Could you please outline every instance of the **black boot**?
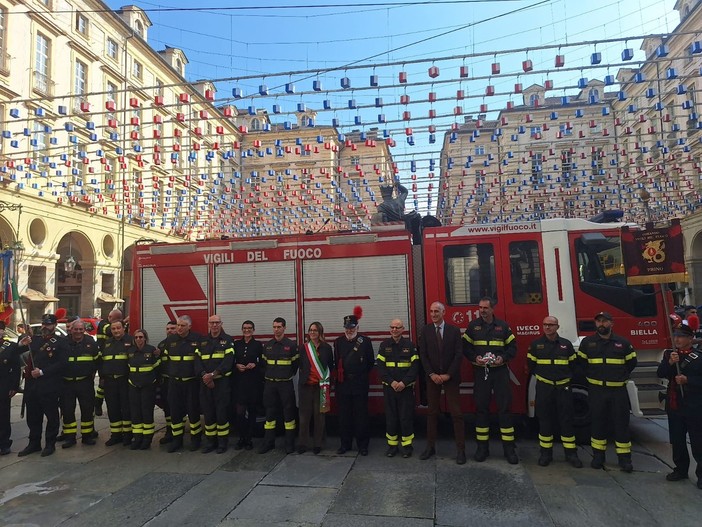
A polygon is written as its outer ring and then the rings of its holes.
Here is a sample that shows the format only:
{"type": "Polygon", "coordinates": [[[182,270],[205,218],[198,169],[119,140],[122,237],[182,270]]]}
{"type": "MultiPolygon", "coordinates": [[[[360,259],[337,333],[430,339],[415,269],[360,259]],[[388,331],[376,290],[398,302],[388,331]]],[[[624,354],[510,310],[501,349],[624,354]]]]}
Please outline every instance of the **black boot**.
{"type": "Polygon", "coordinates": [[[583,464],[578,455],[576,447],[572,449],[565,449],[565,457],[566,461],[570,463],[574,468],[582,468],[583,464]]]}
{"type": "Polygon", "coordinates": [[[54,454],[55,450],[55,442],[48,442],[48,440],[44,448],[41,453],[41,457],[46,457],[51,455],[54,454]]]}
{"type": "Polygon", "coordinates": [[[132,439],[132,433],[130,432],[124,433],[123,431],[122,436],[122,442],[125,447],[131,445],[132,439]]]}
{"type": "Polygon", "coordinates": [[[245,437],[241,436],[235,445],[234,448],[235,450],[239,450],[243,449],[246,445],[248,440],[245,437]]]}
{"type": "Polygon", "coordinates": [[[168,448],[168,453],[173,453],[183,448],[183,438],[182,434],[178,436],[174,436],[168,448]]]}
{"type": "Polygon", "coordinates": [[[70,448],[76,445],[77,444],[76,437],[74,436],[68,436],[64,435],[64,441],[61,448],[65,449],[70,448]]]}
{"type": "Polygon", "coordinates": [[[153,434],[144,434],[141,441],[140,446],[140,450],[148,450],[150,447],[153,438],[153,434]]]}
{"type": "Polygon", "coordinates": [[[479,441],[477,445],[476,451],[474,455],[474,460],[478,462],[482,462],[486,460],[489,455],[489,443],[485,441],[479,441]]]}
{"type": "Polygon", "coordinates": [[[94,445],[96,444],[96,440],[92,433],[93,432],[86,434],[84,434],[81,439],[81,442],[86,445],[94,445]]]}
{"type": "Polygon", "coordinates": [[[296,434],[295,430],[285,430],[285,434],[286,454],[291,454],[295,452],[295,438],[296,434]]]}
{"type": "Polygon", "coordinates": [[[202,448],[202,453],[209,453],[215,450],[216,448],[216,438],[214,437],[206,437],[205,442],[202,448]]]}
{"type": "Polygon", "coordinates": [[[167,426],[166,429],[165,435],[159,440],[159,444],[163,445],[166,444],[171,443],[173,439],[172,430],[170,426],[167,426]]]}
{"type": "Polygon", "coordinates": [[[552,448],[547,448],[541,447],[540,452],[540,456],[538,460],[538,465],[544,467],[548,466],[553,459],[553,453],[552,448]]]}
{"type": "Polygon", "coordinates": [[[122,438],[122,434],[120,433],[113,433],[109,439],[105,442],[105,445],[109,447],[112,446],[122,443],[123,439],[122,438]]]}
{"type": "Polygon", "coordinates": [[[604,467],[605,459],[605,451],[596,449],[593,452],[593,459],[590,464],[591,468],[596,469],[601,469],[604,467]]]}
{"type": "Polygon", "coordinates": [[[260,447],[258,451],[259,454],[264,454],[272,450],[275,446],[275,430],[266,430],[264,434],[263,442],[260,447]]]}
{"type": "Polygon", "coordinates": [[[228,437],[226,436],[219,436],[218,439],[218,443],[216,451],[217,454],[221,454],[226,452],[228,448],[228,437]]]}
{"type": "Polygon", "coordinates": [[[628,473],[633,472],[633,467],[631,454],[630,453],[626,454],[618,454],[618,463],[621,471],[628,473]]]}
{"type": "Polygon", "coordinates": [[[201,446],[201,434],[197,434],[195,435],[191,435],[191,438],[190,451],[197,451],[201,446]]]}
{"type": "Polygon", "coordinates": [[[518,464],[518,456],[517,458],[515,443],[512,441],[503,442],[503,450],[505,459],[507,460],[509,464],[518,464]]]}
{"type": "Polygon", "coordinates": [[[18,457],[22,457],[26,456],[35,452],[39,452],[43,449],[42,448],[39,442],[31,442],[30,440],[30,443],[23,450],[18,453],[18,457]]]}
{"type": "Polygon", "coordinates": [[[141,447],[141,443],[143,438],[142,435],[136,435],[132,438],[131,442],[130,447],[129,445],[130,450],[139,450],[141,447]]]}

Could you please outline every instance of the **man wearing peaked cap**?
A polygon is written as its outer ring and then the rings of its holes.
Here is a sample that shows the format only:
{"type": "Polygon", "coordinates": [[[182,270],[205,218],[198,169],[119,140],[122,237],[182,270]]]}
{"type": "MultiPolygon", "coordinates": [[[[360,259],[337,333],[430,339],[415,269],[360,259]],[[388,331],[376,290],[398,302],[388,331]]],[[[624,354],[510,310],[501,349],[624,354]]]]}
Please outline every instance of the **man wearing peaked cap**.
{"type": "Polygon", "coordinates": [[[24,394],[27,412],[27,422],[29,429],[29,445],[17,455],[25,456],[34,452],[42,451],[42,456],[53,455],[59,428],[59,395],[61,390],[63,373],[68,364],[68,352],[66,338],[55,335],[57,316],[49,313],[42,316],[42,325],[40,334],[20,340],[20,352],[30,351],[28,363],[24,370],[25,382],[25,390],[24,394]],[[41,443],[44,416],[46,417],[45,446],[42,450],[41,443]]]}
{"type": "Polygon", "coordinates": [[[666,476],[666,480],[673,482],[688,479],[690,460],[687,443],[687,436],[689,435],[691,452],[697,464],[696,475],[698,479],[697,487],[702,489],[702,355],[693,345],[694,332],[689,326],[683,325],[673,331],[674,348],[665,350],[657,372],[659,377],[668,379],[668,386],[666,394],[666,411],[668,415],[670,436],[674,466],[673,471],[666,476]]]}
{"type": "Polygon", "coordinates": [[[612,314],[600,311],[594,318],[597,333],[585,337],[579,346],[578,357],[583,366],[589,386],[589,399],[592,417],[591,436],[591,444],[593,451],[592,469],[600,469],[604,467],[608,431],[613,427],[615,444],[619,465],[622,471],[629,473],[633,471],[629,425],[630,413],[630,405],[626,386],[630,375],[637,363],[636,353],[630,343],[622,337],[613,333],[612,329],[614,325],[612,314]]]}
{"type": "Polygon", "coordinates": [[[336,453],[342,454],[351,449],[354,436],[360,455],[368,455],[369,435],[368,400],[369,394],[369,374],[374,365],[374,354],[371,340],[358,332],[359,321],[362,317],[362,309],[357,305],[352,315],[345,316],[343,320],[344,334],[338,337],[334,342],[334,357],[335,369],[334,374],[336,385],[335,392],[339,406],[339,419],[341,444],[336,453]]]}

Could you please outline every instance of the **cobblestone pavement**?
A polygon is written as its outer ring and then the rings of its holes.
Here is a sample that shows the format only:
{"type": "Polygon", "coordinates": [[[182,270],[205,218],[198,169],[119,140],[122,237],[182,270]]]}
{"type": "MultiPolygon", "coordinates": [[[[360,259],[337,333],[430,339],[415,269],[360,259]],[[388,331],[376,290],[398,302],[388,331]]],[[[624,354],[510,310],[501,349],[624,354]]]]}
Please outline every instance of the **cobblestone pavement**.
{"type": "MultiPolygon", "coordinates": [[[[560,448],[554,448],[555,461],[547,468],[537,466],[538,442],[532,438],[518,438],[520,465],[510,465],[503,459],[500,441],[491,441],[491,457],[482,464],[470,459],[476,443],[467,442],[468,464],[456,466],[449,419],[442,423],[443,440],[438,443],[437,456],[422,462],[417,457],[424,447],[422,418],[418,418],[414,457],[386,458],[381,426],[376,429],[367,458],[352,452],[337,456],[338,438],[331,434],[321,454],[285,455],[280,437],[277,449],[264,455],[246,450],[204,454],[186,450],[172,455],[156,443],[149,451],[131,451],[123,447],[104,447],[109,428],[106,417],[95,418],[101,436],[97,446],[78,445],[42,459],[37,453],[20,459],[16,453],[27,445],[27,430],[16,405],[13,409],[13,454],[0,457],[0,525],[9,526],[221,526],[353,527],[510,526],[697,526],[702,508],[702,491],[696,489],[693,466],[688,480],[671,484],[664,480],[671,464],[665,418],[633,419],[635,473],[626,475],[618,470],[614,453],[610,450],[606,470],[593,470],[588,466],[592,456],[589,446],[578,448],[586,467],[578,470],[566,465],[560,448]]],[[[155,442],[162,436],[162,421],[155,442]]]]}

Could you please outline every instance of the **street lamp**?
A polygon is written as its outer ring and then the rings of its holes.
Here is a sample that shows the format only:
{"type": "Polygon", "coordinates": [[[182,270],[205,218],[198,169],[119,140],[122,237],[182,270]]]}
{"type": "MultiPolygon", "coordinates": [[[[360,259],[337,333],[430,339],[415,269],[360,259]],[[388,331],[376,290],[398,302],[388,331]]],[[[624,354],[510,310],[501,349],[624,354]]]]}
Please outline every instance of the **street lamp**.
{"type": "Polygon", "coordinates": [[[651,197],[650,193],[644,188],[641,188],[639,192],[639,197],[643,203],[645,220],[647,224],[651,222],[651,212],[649,204],[651,197]]]}

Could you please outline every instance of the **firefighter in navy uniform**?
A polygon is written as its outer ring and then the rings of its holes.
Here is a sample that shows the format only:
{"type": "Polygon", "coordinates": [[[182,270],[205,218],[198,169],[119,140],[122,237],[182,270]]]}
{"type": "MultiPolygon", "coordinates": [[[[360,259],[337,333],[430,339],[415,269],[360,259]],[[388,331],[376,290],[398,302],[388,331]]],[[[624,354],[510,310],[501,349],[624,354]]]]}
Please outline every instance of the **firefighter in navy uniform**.
{"type": "MultiPolygon", "coordinates": [[[[24,372],[25,380],[24,395],[26,406],[27,423],[29,428],[29,444],[17,455],[21,457],[41,450],[42,456],[49,456],[55,452],[55,444],[59,429],[59,400],[64,372],[68,363],[67,340],[54,334],[58,318],[52,314],[45,314],[42,318],[41,334],[33,336],[29,345],[30,354],[24,372]],[[41,441],[44,415],[46,416],[45,447],[41,449],[41,441]]],[[[22,345],[18,348],[22,352],[26,351],[27,346],[22,345]]]]}
{"type": "Polygon", "coordinates": [[[489,406],[492,394],[494,391],[504,455],[510,464],[518,464],[518,458],[516,453],[513,422],[510,411],[512,395],[510,384],[510,374],[507,364],[516,356],[517,350],[515,338],[507,322],[494,317],[494,301],[488,297],[483,297],[479,302],[480,317],[470,322],[464,334],[464,353],[473,366],[474,378],[474,396],[476,408],[476,431],[477,449],[473,459],[481,463],[489,456],[489,406]]]}
{"type": "Polygon", "coordinates": [[[630,404],[626,385],[631,373],[637,364],[636,352],[628,341],[612,332],[613,323],[612,316],[606,312],[600,312],[595,316],[596,334],[585,337],[581,342],[578,352],[579,360],[583,366],[589,389],[588,395],[592,418],[591,433],[591,444],[593,451],[592,469],[600,469],[604,466],[608,432],[613,427],[615,444],[619,465],[622,471],[629,473],[633,471],[629,425],[630,411],[630,404]]]}
{"type": "Polygon", "coordinates": [[[530,344],[527,355],[528,372],[536,377],[536,403],[535,410],[539,423],[539,440],[541,452],[538,461],[539,466],[548,466],[553,459],[553,450],[554,434],[556,430],[560,431],[560,438],[563,445],[566,460],[575,468],[582,468],[582,463],[578,456],[573,423],[573,400],[570,384],[573,373],[573,365],[577,355],[570,341],[559,336],[557,332],[559,327],[558,318],[548,315],[543,322],[544,334],[530,344]]]}
{"type": "Polygon", "coordinates": [[[201,380],[200,387],[200,402],[205,424],[205,443],[202,449],[202,453],[209,453],[216,449],[218,453],[225,453],[228,447],[229,424],[229,407],[231,396],[231,386],[230,381],[234,360],[234,354],[232,338],[223,331],[221,316],[213,315],[208,318],[209,333],[201,341],[196,354],[195,369],[201,380]]]}
{"type": "MultiPolygon", "coordinates": [[[[159,440],[159,444],[167,444],[171,442],[173,438],[172,433],[170,409],[168,403],[168,377],[164,364],[160,369],[159,381],[157,387],[157,394],[156,401],[161,407],[164,413],[166,424],[164,437],[159,440]]],[[[177,338],[177,324],[176,320],[169,320],[166,325],[166,338],[156,345],[158,355],[162,356],[164,350],[169,339],[173,340],[177,338]]]]}
{"type": "MultiPolygon", "coordinates": [[[[110,326],[112,322],[123,320],[123,315],[121,311],[117,309],[110,311],[107,320],[101,320],[98,324],[96,335],[97,342],[99,351],[102,352],[108,339],[112,337],[110,326]]],[[[102,406],[105,398],[104,389],[104,380],[100,377],[95,393],[95,416],[103,416],[103,411],[102,406]]]]}
{"type": "Polygon", "coordinates": [[[139,329],[133,334],[134,344],[128,352],[128,364],[129,368],[128,383],[130,410],[132,425],[132,437],[131,450],[149,450],[155,430],[154,419],[154,409],[156,393],[156,387],[161,360],[156,348],[148,343],[148,335],[145,330],[139,329]]]}
{"type": "Polygon", "coordinates": [[[129,375],[128,354],[133,351],[134,342],[131,336],[126,335],[123,321],[113,321],[110,327],[112,336],[106,340],[100,359],[98,370],[101,379],[104,384],[104,390],[110,427],[111,437],[105,442],[106,446],[112,446],[121,442],[126,446],[130,446],[132,437],[130,413],[128,374],[129,375]]]}
{"type": "MultiPolygon", "coordinates": [[[[11,418],[10,409],[12,397],[18,392],[19,388],[21,372],[20,361],[20,353],[18,343],[13,342],[4,338],[6,326],[5,321],[0,321],[0,455],[6,455],[10,453],[10,448],[12,444],[11,435],[11,418]]],[[[25,345],[30,341],[28,340],[24,342],[25,345]]]]}
{"type": "Polygon", "coordinates": [[[369,389],[369,374],[374,366],[374,353],[371,340],[367,337],[358,333],[358,326],[362,313],[359,307],[355,307],[353,315],[349,315],[343,318],[344,334],[334,340],[335,388],[335,394],[338,404],[340,436],[340,446],[336,453],[341,455],[352,448],[353,437],[355,437],[359,453],[363,456],[368,456],[369,436],[369,420],[368,411],[369,389]]]}
{"type": "Polygon", "coordinates": [[[81,439],[83,444],[92,445],[96,443],[94,435],[94,383],[99,357],[98,345],[90,336],[85,334],[85,323],[79,319],[72,323],[68,343],[68,367],[64,373],[61,397],[61,411],[63,419],[63,428],[64,442],[61,447],[65,449],[76,445],[77,426],[76,411],[76,400],[79,405],[81,413],[81,439]]]}
{"type": "Polygon", "coordinates": [[[692,345],[695,334],[690,326],[683,325],[673,331],[674,349],[666,349],[657,372],[659,377],[668,379],[668,386],[666,396],[666,410],[668,415],[670,440],[672,447],[674,470],[666,476],[666,480],[671,482],[687,480],[690,462],[686,436],[689,436],[690,449],[696,462],[697,487],[702,490],[702,353],[692,345]]]}
{"type": "Polygon", "coordinates": [[[281,317],[276,317],[273,322],[273,328],[274,338],[264,345],[262,356],[262,363],[264,371],[264,387],[263,402],[266,413],[266,421],[264,427],[264,440],[258,452],[264,454],[273,449],[275,445],[276,421],[278,413],[278,407],[282,406],[285,431],[285,437],[286,453],[290,454],[294,452],[294,443],[296,431],[295,413],[296,409],[295,393],[292,379],[298,370],[299,362],[299,352],[297,344],[284,336],[287,322],[281,317]]]}
{"type": "Polygon", "coordinates": [[[386,455],[393,458],[399,451],[398,445],[402,445],[402,458],[409,458],[413,452],[412,442],[414,438],[414,406],[415,400],[413,387],[419,371],[419,356],[411,340],[402,336],[404,329],[403,321],[394,318],[391,323],[390,328],[391,338],[381,342],[377,358],[377,366],[378,374],[383,384],[384,396],[384,405],[386,421],[386,435],[388,446],[386,455]]]}
{"type": "Polygon", "coordinates": [[[168,402],[171,414],[171,426],[173,439],[168,448],[170,454],[182,449],[186,414],[189,420],[191,442],[190,450],[195,451],[200,448],[202,430],[200,416],[199,393],[199,378],[195,368],[195,361],[201,336],[191,331],[192,319],[188,316],[182,316],[177,319],[176,337],[167,339],[161,358],[168,378],[168,402]]]}

